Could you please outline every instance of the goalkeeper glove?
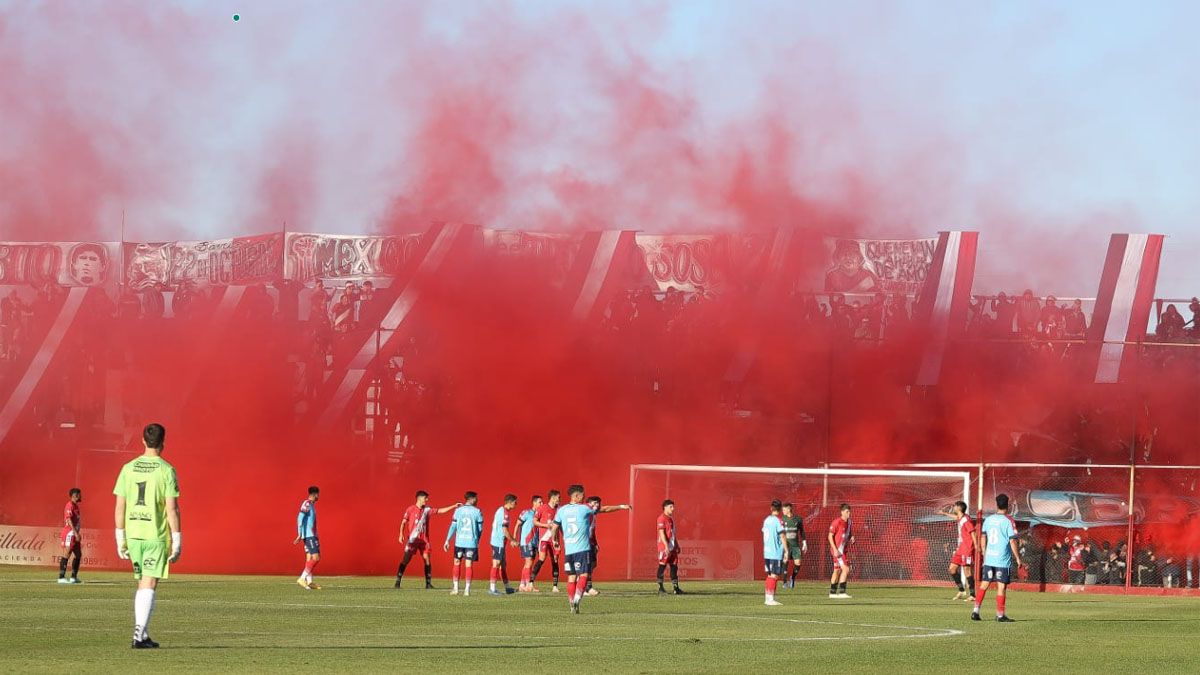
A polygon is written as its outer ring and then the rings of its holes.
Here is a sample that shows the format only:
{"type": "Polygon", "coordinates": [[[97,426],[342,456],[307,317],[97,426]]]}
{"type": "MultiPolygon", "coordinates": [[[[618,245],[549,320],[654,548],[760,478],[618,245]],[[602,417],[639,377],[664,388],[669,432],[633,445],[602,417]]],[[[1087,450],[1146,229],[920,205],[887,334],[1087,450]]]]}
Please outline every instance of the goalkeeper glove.
{"type": "Polygon", "coordinates": [[[125,530],[121,528],[117,528],[115,531],[115,535],[119,559],[128,560],[130,557],[127,546],[125,530]]]}
{"type": "Polygon", "coordinates": [[[172,542],[172,553],[169,562],[175,563],[181,556],[181,532],[175,532],[171,534],[172,542]]]}

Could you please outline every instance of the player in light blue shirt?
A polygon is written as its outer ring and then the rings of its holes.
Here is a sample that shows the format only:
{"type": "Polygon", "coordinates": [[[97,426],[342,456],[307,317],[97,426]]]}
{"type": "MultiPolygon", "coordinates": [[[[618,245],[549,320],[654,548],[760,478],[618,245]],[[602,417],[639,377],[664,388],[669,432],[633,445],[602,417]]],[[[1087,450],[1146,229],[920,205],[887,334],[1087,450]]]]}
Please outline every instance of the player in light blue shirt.
{"type": "Polygon", "coordinates": [[[458,594],[458,584],[461,564],[465,561],[465,577],[464,596],[469,596],[472,574],[472,563],[478,559],[478,549],[484,525],[484,519],[481,511],[475,506],[478,500],[476,492],[470,491],[465,493],[464,505],[456,509],[444,543],[444,550],[448,551],[451,539],[455,540],[455,550],[452,577],[452,595],[458,594]]]}
{"type": "Polygon", "coordinates": [[[782,503],[777,499],[771,502],[771,512],[764,520],[762,525],[763,547],[766,574],[765,587],[765,604],[769,606],[778,606],[782,604],[775,600],[775,592],[779,578],[784,574],[785,562],[788,558],[788,548],[785,529],[781,517],[782,503]]]}
{"type": "Polygon", "coordinates": [[[536,515],[543,502],[543,498],[539,495],[533,495],[531,508],[525,510],[518,517],[520,532],[518,545],[523,559],[523,565],[521,581],[519,587],[519,592],[536,592],[531,581],[533,564],[538,555],[539,543],[536,526],[537,519],[536,515]]]}
{"type": "Polygon", "coordinates": [[[980,620],[980,607],[991,582],[997,582],[997,622],[1011,622],[1005,611],[1006,588],[1010,581],[1010,576],[1013,562],[1019,567],[1023,567],[1017,543],[1017,532],[1015,522],[1008,514],[1009,500],[1007,494],[999,494],[996,498],[998,512],[986,518],[981,529],[981,540],[984,551],[984,559],[981,574],[982,581],[975,599],[971,620],[980,620]]]}
{"type": "Polygon", "coordinates": [[[579,608],[590,570],[591,541],[590,537],[594,522],[595,512],[584,503],[584,488],[580,485],[571,485],[568,490],[570,503],[559,508],[551,525],[551,534],[562,531],[565,550],[565,568],[568,573],[568,583],[567,592],[571,613],[578,614],[579,608]]]}
{"type": "Polygon", "coordinates": [[[494,514],[491,531],[492,563],[490,577],[490,595],[500,595],[496,588],[497,577],[502,576],[506,593],[510,594],[514,592],[509,583],[507,572],[505,549],[507,543],[518,548],[518,542],[513,536],[509,528],[509,521],[508,512],[515,508],[518,498],[513,494],[507,494],[504,499],[504,503],[494,514]]]}

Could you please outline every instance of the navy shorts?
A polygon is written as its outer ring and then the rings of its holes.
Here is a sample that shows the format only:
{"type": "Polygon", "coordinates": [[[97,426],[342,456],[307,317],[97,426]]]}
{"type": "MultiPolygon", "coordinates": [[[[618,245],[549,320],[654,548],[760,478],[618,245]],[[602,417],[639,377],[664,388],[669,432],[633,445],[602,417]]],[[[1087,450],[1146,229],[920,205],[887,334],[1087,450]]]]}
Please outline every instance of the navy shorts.
{"type": "Polygon", "coordinates": [[[532,542],[525,544],[520,547],[521,557],[525,559],[533,559],[537,557],[538,553],[538,544],[536,540],[532,542]]]}
{"type": "Polygon", "coordinates": [[[576,575],[589,574],[591,570],[591,551],[583,551],[566,555],[564,561],[564,572],[569,575],[576,575]]]}
{"type": "Polygon", "coordinates": [[[492,546],[492,560],[498,560],[503,563],[505,560],[505,546],[492,546]]]}
{"type": "Polygon", "coordinates": [[[309,537],[303,539],[303,545],[306,554],[315,555],[320,555],[320,545],[317,537],[309,537]]]}
{"type": "Polygon", "coordinates": [[[772,559],[765,559],[765,571],[767,575],[782,576],[784,573],[785,567],[782,560],[772,559]]]}
{"type": "Polygon", "coordinates": [[[478,548],[471,548],[455,547],[455,551],[454,558],[460,560],[477,561],[479,557],[478,552],[478,548]]]}
{"type": "Polygon", "coordinates": [[[981,576],[981,580],[987,582],[993,582],[1005,584],[1010,584],[1011,570],[1009,567],[994,567],[986,565],[982,567],[981,576]]]}

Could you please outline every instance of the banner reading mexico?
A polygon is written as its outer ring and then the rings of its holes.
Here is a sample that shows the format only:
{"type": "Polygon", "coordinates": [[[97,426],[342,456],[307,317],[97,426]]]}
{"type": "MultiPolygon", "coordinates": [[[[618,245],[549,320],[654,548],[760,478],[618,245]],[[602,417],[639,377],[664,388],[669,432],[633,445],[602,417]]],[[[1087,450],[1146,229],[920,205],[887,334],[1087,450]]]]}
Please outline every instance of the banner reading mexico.
{"type": "Polygon", "coordinates": [[[125,243],[126,282],[134,291],[158,283],[174,288],[182,282],[189,281],[199,286],[226,285],[247,285],[260,282],[269,283],[281,277],[283,233],[201,241],[185,241],[150,243],[125,243]]]}
{"type": "Polygon", "coordinates": [[[0,285],[26,285],[39,288],[52,281],[64,287],[83,286],[96,286],[115,288],[119,275],[119,248],[116,242],[0,242],[0,285]]]}
{"type": "Polygon", "coordinates": [[[824,238],[827,260],[824,270],[823,291],[846,293],[892,293],[915,294],[919,292],[930,272],[937,238],[902,240],[824,238]]]}
{"type": "Polygon", "coordinates": [[[314,279],[335,278],[387,277],[396,276],[413,257],[423,235],[419,233],[383,236],[337,235],[288,233],[285,247],[286,254],[284,271],[286,278],[306,283],[314,279]]]}

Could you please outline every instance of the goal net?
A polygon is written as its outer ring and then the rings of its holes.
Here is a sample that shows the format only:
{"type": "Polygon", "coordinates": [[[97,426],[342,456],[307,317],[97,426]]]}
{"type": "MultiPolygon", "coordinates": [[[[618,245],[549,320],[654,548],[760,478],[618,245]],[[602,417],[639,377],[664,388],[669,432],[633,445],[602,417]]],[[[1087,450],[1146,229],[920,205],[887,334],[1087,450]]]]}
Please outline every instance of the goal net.
{"type": "Polygon", "coordinates": [[[675,501],[674,521],[681,552],[679,559],[680,578],[745,580],[764,577],[761,527],[773,499],[794,504],[794,513],[802,518],[809,551],[800,561],[799,579],[828,579],[833,567],[826,535],[843,502],[852,505],[851,527],[855,539],[848,551],[854,579],[904,581],[946,578],[946,569],[957,542],[954,521],[940,514],[961,499],[969,504],[970,474],[959,471],[741,467],[638,464],[630,469],[630,502],[634,508],[629,534],[627,572],[630,579],[650,578],[657,569],[657,521],[663,499],[675,501]]]}

